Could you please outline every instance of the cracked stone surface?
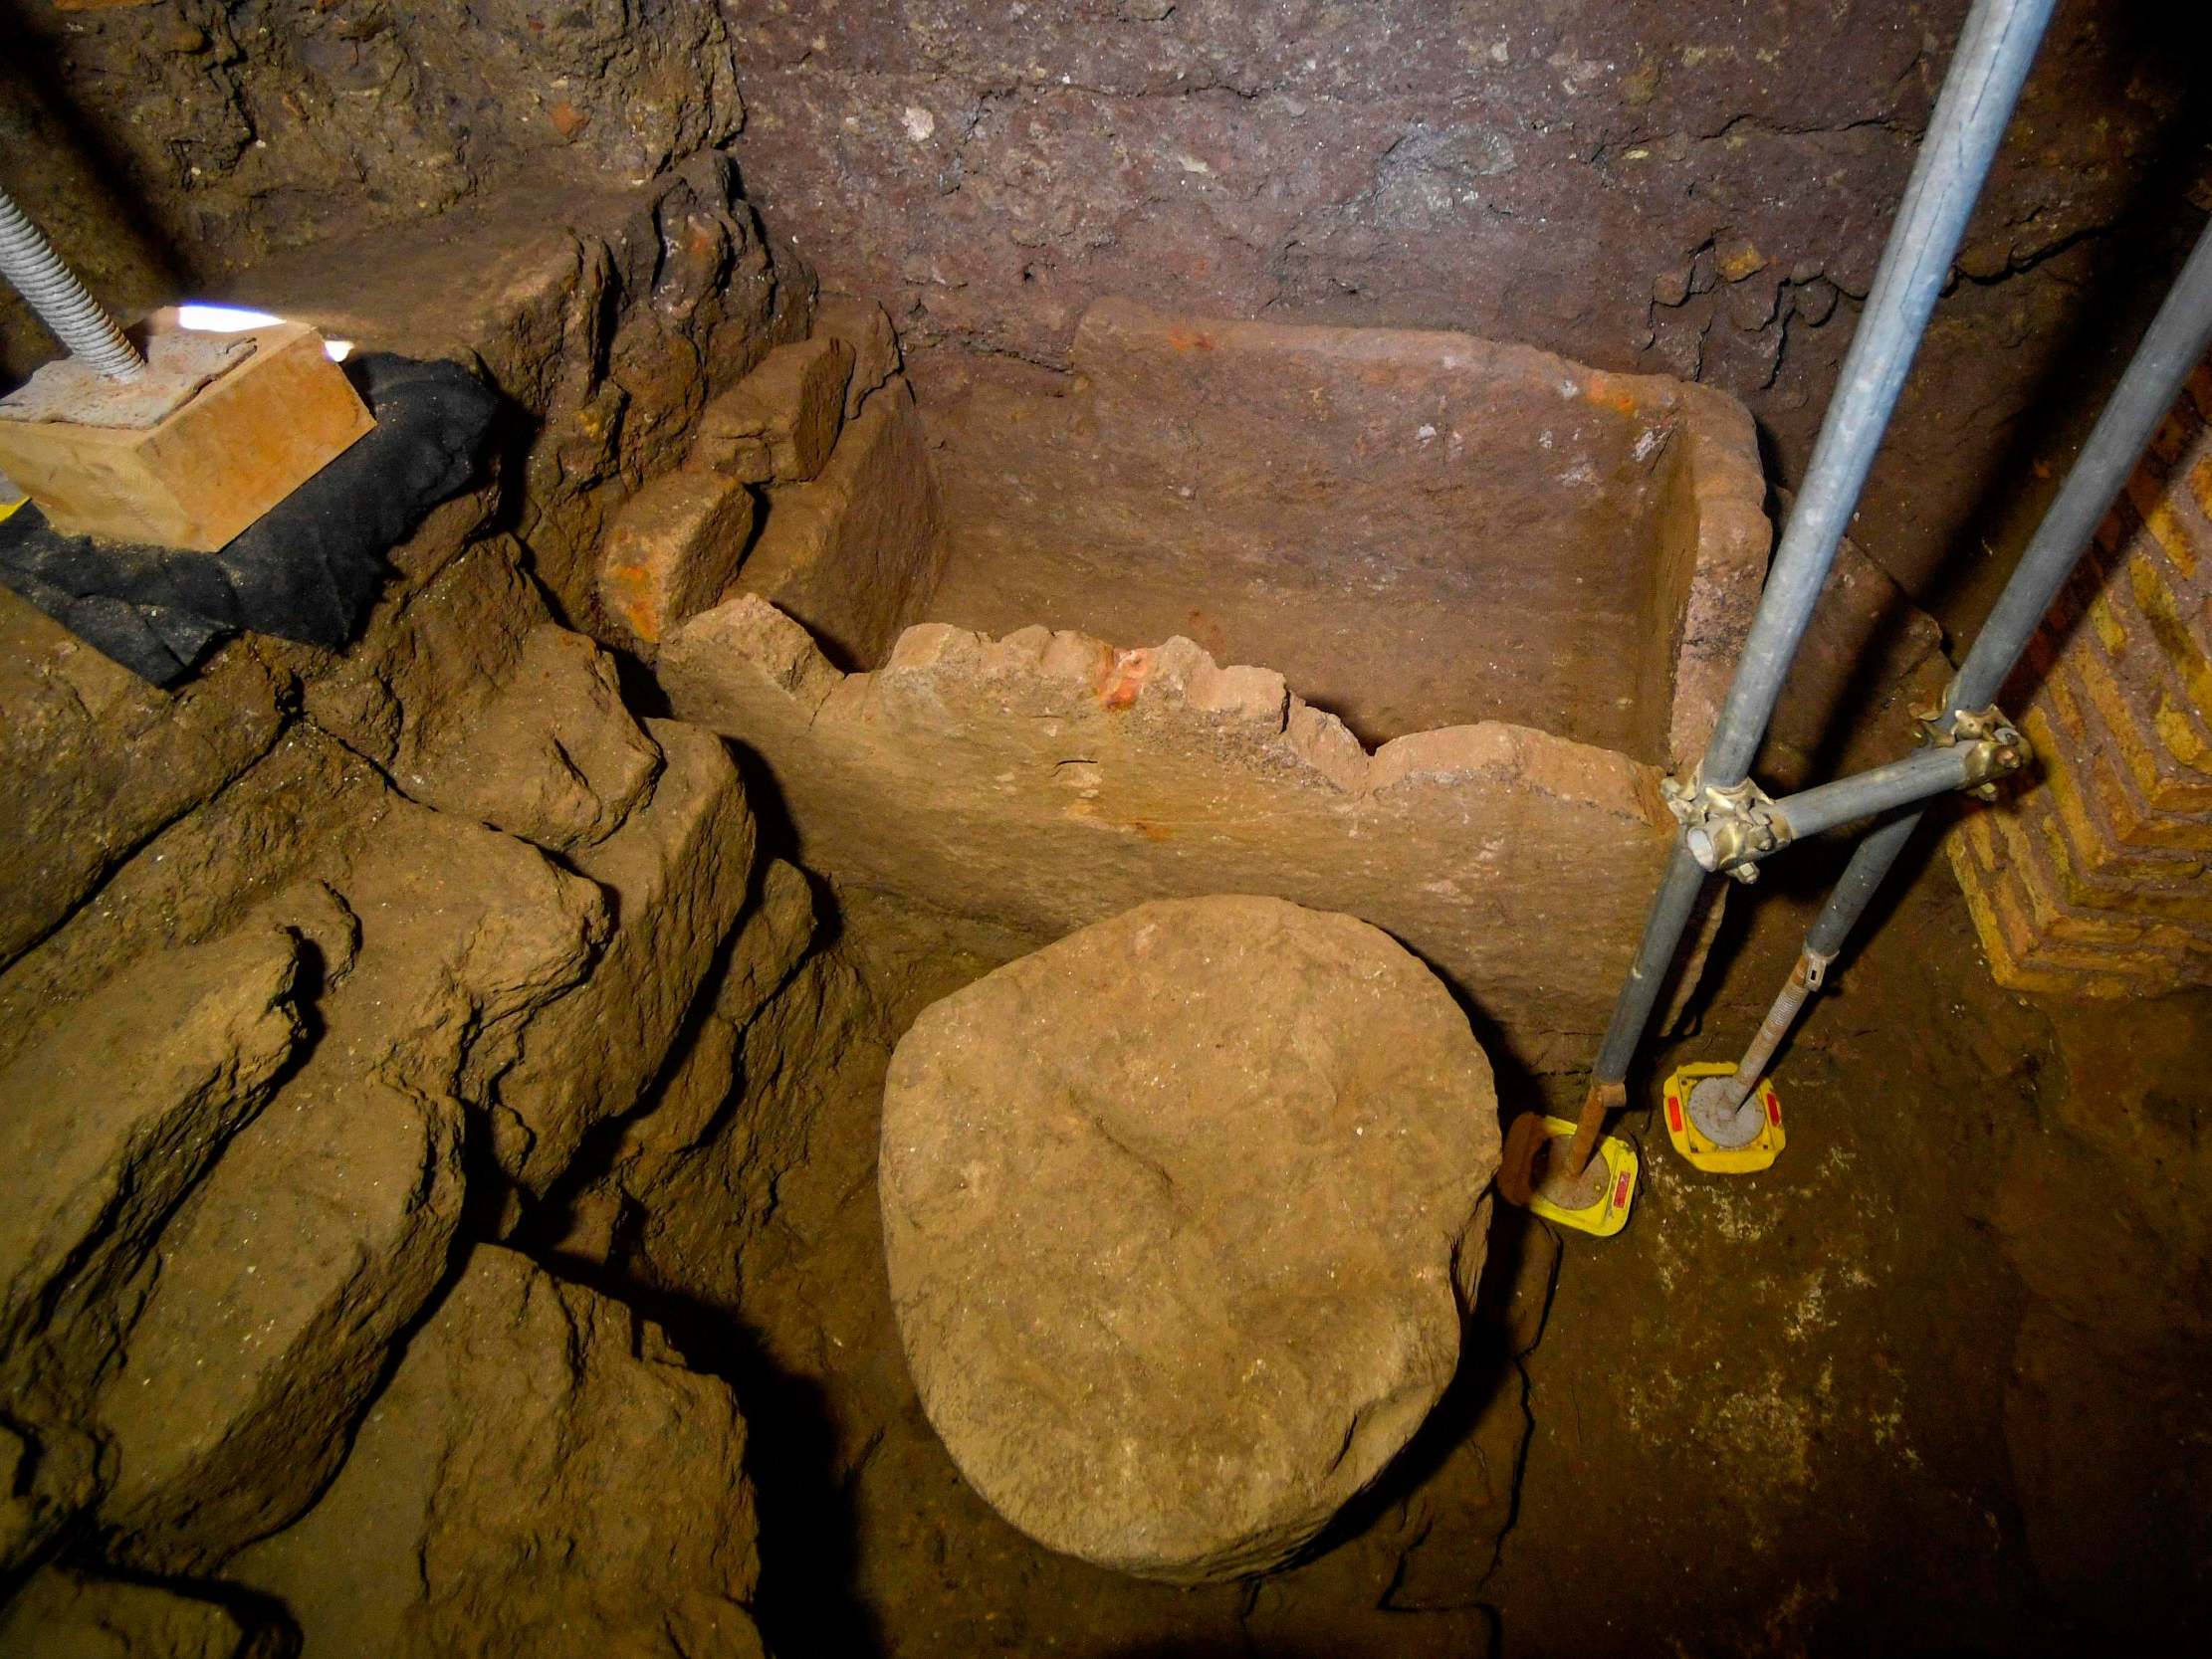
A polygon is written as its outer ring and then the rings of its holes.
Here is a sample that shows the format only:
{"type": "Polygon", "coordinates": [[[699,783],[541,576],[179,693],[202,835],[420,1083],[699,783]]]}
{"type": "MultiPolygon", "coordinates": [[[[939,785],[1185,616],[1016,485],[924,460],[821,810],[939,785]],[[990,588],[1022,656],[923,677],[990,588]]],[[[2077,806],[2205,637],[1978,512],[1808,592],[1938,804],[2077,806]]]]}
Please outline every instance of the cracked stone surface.
{"type": "Polygon", "coordinates": [[[8,776],[39,776],[40,788],[0,791],[0,967],[65,918],[113,866],[159,829],[211,795],[270,748],[283,723],[280,684],[249,646],[239,641],[221,650],[193,683],[173,695],[152,688],[71,635],[9,591],[0,590],[0,694],[10,715],[0,735],[0,767],[8,776]]]}
{"type": "Polygon", "coordinates": [[[593,1126],[627,1113],[659,1071],[748,897],[757,830],[727,746],[709,733],[671,721],[646,724],[667,761],[652,797],[615,836],[575,860],[580,875],[604,894],[613,927],[587,980],[532,1016],[518,1031],[516,1055],[494,1084],[491,1149],[500,1166],[525,1189],[541,1193],[563,1173],[593,1126]]]}
{"type": "Polygon", "coordinates": [[[11,1440],[26,1449],[0,1502],[0,1567],[20,1563],[105,1487],[112,1469],[90,1425],[90,1397],[113,1366],[115,1344],[145,1293],[155,1242],[170,1212],[217,1163],[230,1138],[263,1111],[304,1034],[301,940],[283,928],[264,925],[202,948],[142,964],[97,999],[63,1010],[0,1078],[11,1154],[0,1213],[0,1378],[11,1440]]]}
{"type": "Polygon", "coordinates": [[[516,1029],[585,974],[607,926],[602,895],[526,844],[452,816],[397,801],[352,866],[279,897],[268,908],[317,939],[324,982],[315,1006],[318,1040],[267,1110],[233,1138],[222,1157],[163,1230],[151,1298],[129,1332],[98,1410],[117,1471],[103,1511],[119,1557],[154,1571],[204,1567],[299,1514],[342,1455],[346,1432],[380,1375],[388,1346],[414,1319],[445,1274],[462,1204],[461,1144],[468,1108],[484,1109],[484,1089],[472,1076],[512,1050],[516,1029]]]}
{"type": "MultiPolygon", "coordinates": [[[[565,853],[606,839],[650,787],[660,765],[659,753],[620,702],[611,660],[588,640],[553,623],[544,595],[521,568],[522,549],[507,535],[456,544],[435,530],[406,548],[409,578],[443,554],[445,559],[421,585],[405,577],[374,606],[361,641],[330,662],[302,650],[291,653],[306,673],[302,699],[310,719],[377,765],[408,796],[565,853]]],[[[475,516],[465,511],[453,519],[456,529],[475,516]]]]}
{"type": "Polygon", "coordinates": [[[885,1084],[880,1177],[889,1286],[920,1401],[965,1476],[1004,1517],[1050,1548],[1140,1575],[1182,1582],[1242,1576],[1287,1560],[1398,1454],[1443,1391],[1457,1363],[1462,1307],[1479,1274],[1498,1137],[1489,1065],[1444,986],[1384,933],[1358,921],[1259,897],[1214,897],[1143,905],[1008,964],[926,1010],[899,1044],[885,1084]]]}
{"type": "Polygon", "coordinates": [[[818,958],[799,966],[815,936],[814,897],[804,875],[787,863],[774,860],[763,871],[759,892],[718,966],[712,1007],[691,1022],[647,1099],[621,1128],[604,1169],[569,1204],[565,1229],[553,1248],[693,1304],[735,1311],[740,1258],[775,1212],[777,1183],[793,1174],[813,1116],[802,1073],[858,1029],[863,1000],[849,971],[818,958]]]}

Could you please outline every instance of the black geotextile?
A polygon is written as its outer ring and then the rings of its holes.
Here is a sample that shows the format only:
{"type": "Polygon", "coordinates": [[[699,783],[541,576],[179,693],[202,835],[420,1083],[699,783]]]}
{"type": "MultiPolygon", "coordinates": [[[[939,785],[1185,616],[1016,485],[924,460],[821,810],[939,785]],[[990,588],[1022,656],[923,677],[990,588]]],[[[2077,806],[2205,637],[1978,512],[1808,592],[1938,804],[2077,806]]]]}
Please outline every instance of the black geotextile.
{"type": "Polygon", "coordinates": [[[158,686],[171,686],[188,677],[216,640],[246,628],[332,649],[351,641],[388,571],[386,552],[412,532],[432,507],[461,490],[478,468],[498,401],[496,394],[456,362],[422,362],[386,353],[364,353],[346,366],[376,426],[214,554],[59,533],[29,503],[0,524],[0,581],[111,659],[158,686]]]}

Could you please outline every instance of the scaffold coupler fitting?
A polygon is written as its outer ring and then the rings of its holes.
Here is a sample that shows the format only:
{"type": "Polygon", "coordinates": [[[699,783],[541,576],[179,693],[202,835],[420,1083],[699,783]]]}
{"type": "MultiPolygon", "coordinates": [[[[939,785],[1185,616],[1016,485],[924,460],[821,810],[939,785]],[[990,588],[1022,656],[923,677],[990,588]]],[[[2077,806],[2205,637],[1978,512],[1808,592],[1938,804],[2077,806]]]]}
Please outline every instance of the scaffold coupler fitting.
{"type": "Polygon", "coordinates": [[[1947,747],[1970,745],[1966,782],[1960,787],[1985,802],[1997,799],[1996,779],[2025,768],[2033,754],[2032,745],[1994,703],[1980,711],[1956,711],[1946,720],[1939,709],[1913,712],[1920,739],[1925,745],[1947,747]]]}
{"type": "Polygon", "coordinates": [[[1788,825],[1775,810],[1774,800],[1749,777],[1725,789],[1704,783],[1699,772],[1694,770],[1686,783],[1670,777],[1660,781],[1662,799],[1681,826],[1688,848],[1699,865],[1707,871],[1722,872],[1747,885],[1758,879],[1757,861],[1781,849],[1791,839],[1788,825]]]}

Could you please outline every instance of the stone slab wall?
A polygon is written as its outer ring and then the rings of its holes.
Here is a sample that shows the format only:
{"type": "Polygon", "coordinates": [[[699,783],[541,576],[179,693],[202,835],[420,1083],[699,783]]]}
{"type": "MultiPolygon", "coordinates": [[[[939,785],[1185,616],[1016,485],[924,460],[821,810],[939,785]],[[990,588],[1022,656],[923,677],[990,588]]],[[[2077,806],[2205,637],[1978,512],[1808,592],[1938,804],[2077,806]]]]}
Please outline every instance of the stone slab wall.
{"type": "Polygon", "coordinates": [[[1371,742],[1458,723],[1496,719],[1668,764],[1695,758],[1762,580],[1769,532],[1755,435],[1740,405],[1663,375],[1606,375],[1541,351],[1439,331],[1240,322],[1105,300],[1090,308],[1075,335],[1068,380],[1016,370],[979,380],[931,421],[947,485],[948,571],[924,615],[995,635],[1036,623],[1132,642],[1191,636],[1219,659],[1264,662],[1371,742]]]}
{"type": "Polygon", "coordinates": [[[1306,705],[1272,669],[1219,666],[1190,639],[1125,650],[1081,634],[1031,627],[996,641],[939,623],[908,629],[879,671],[842,676],[795,622],[758,596],[741,595],[695,618],[664,642],[656,672],[677,716],[735,736],[765,760],[810,864],[851,880],[1023,931],[1039,942],[1153,897],[1259,892],[1367,918],[1416,950],[1464,994],[1492,1054],[1541,1071],[1580,1065],[1605,1020],[1671,838],[1654,766],[1524,727],[1495,723],[1413,733],[1369,753],[1339,721],[1306,705]]]}

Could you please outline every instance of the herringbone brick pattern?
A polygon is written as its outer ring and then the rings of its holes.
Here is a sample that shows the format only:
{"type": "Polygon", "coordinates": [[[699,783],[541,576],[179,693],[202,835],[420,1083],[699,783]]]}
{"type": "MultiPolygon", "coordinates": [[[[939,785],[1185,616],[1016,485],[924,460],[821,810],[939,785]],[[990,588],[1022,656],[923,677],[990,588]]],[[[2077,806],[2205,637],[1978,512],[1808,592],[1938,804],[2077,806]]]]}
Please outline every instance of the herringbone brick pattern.
{"type": "Polygon", "coordinates": [[[2019,719],[2036,751],[2036,766],[1997,806],[1970,810],[1948,840],[1949,857],[1998,981],[2016,988],[2071,996],[2131,997],[2212,981],[2212,372],[2200,366],[2032,646],[2020,681],[2035,688],[2019,719]]]}

